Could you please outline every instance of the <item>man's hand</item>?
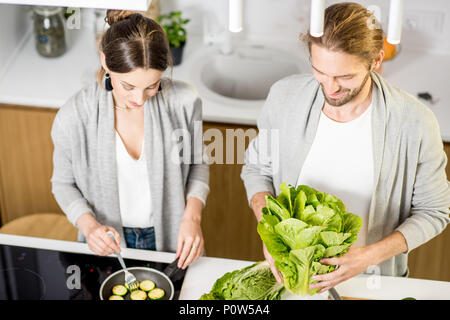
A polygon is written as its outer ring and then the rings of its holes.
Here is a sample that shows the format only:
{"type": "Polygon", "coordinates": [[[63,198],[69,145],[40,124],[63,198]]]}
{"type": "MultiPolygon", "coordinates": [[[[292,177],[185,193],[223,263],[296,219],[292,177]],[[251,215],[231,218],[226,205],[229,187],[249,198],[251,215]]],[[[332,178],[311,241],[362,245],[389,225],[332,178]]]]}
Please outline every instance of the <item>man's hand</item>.
{"type": "Polygon", "coordinates": [[[274,260],[268,251],[264,243],[263,244],[263,250],[264,256],[266,260],[269,264],[269,266],[274,276],[278,283],[283,284],[283,280],[282,276],[280,272],[276,267],[274,263],[274,260]]]}
{"type": "Polygon", "coordinates": [[[317,283],[311,284],[309,288],[323,288],[318,292],[320,293],[324,292],[340,283],[365,271],[371,266],[376,265],[398,254],[407,252],[408,248],[406,241],[402,233],[398,231],[394,231],[392,234],[375,243],[365,247],[351,246],[346,254],[337,258],[329,258],[321,259],[320,262],[324,264],[339,266],[338,269],[328,274],[318,275],[312,277],[312,280],[320,281],[317,283]]]}
{"type": "Polygon", "coordinates": [[[323,288],[317,293],[322,293],[342,282],[367,270],[367,269],[371,264],[370,250],[366,247],[351,246],[346,254],[340,257],[334,258],[325,258],[320,260],[320,263],[330,265],[334,265],[338,266],[337,270],[327,274],[317,275],[313,276],[311,280],[320,281],[317,283],[310,284],[310,288],[323,288]]]}
{"type": "Polygon", "coordinates": [[[265,195],[273,195],[269,192],[258,192],[251,198],[250,205],[253,211],[257,221],[258,223],[262,217],[262,210],[266,205],[265,195]]]}
{"type": "MultiPolygon", "coordinates": [[[[259,192],[254,195],[251,200],[251,207],[253,211],[258,223],[262,217],[262,210],[266,205],[265,195],[273,195],[268,192],[259,192]]],[[[263,244],[263,253],[266,260],[269,264],[271,270],[276,280],[281,284],[283,283],[283,279],[281,274],[274,264],[274,260],[268,251],[264,243],[263,244]]]]}

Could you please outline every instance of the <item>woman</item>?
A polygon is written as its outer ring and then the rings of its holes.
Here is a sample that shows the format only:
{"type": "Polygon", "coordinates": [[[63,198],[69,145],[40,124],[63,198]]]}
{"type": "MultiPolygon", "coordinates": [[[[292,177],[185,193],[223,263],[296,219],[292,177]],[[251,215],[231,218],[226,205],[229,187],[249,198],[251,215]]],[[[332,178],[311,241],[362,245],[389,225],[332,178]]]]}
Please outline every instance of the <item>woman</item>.
{"type": "Polygon", "coordinates": [[[209,167],[203,160],[203,150],[201,116],[201,101],[195,91],[185,83],[162,78],[164,71],[171,65],[169,48],[165,33],[158,23],[137,13],[127,11],[107,10],[107,20],[110,27],[103,35],[100,46],[101,68],[98,73],[99,81],[85,87],[71,98],[57,113],[52,130],[52,137],[54,144],[52,191],[58,203],[69,219],[79,230],[79,240],[86,241],[90,249],[100,255],[109,255],[125,247],[175,252],[179,260],[178,267],[185,268],[203,253],[204,245],[200,223],[202,210],[209,192],[209,167]],[[106,231],[113,231],[116,243],[108,237],[106,231]],[[182,132],[181,141],[176,134],[182,132]]]}

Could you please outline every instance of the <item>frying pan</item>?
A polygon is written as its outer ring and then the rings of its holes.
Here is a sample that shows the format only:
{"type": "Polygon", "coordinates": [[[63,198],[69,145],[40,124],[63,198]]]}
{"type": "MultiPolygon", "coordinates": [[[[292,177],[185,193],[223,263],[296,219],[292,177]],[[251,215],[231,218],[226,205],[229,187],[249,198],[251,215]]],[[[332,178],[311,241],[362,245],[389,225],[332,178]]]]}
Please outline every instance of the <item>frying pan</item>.
{"type": "MultiPolygon", "coordinates": [[[[172,300],[174,296],[174,286],[172,281],[176,281],[179,279],[180,271],[185,271],[177,267],[178,258],[165,268],[163,272],[147,267],[133,267],[127,268],[136,278],[138,282],[145,280],[151,280],[155,282],[156,286],[164,290],[166,294],[162,300],[172,300]]],[[[125,277],[124,268],[113,273],[104,280],[100,288],[100,300],[108,300],[112,293],[112,288],[116,285],[124,285],[125,281],[125,277]]],[[[124,297],[127,299],[128,294],[124,297]]]]}

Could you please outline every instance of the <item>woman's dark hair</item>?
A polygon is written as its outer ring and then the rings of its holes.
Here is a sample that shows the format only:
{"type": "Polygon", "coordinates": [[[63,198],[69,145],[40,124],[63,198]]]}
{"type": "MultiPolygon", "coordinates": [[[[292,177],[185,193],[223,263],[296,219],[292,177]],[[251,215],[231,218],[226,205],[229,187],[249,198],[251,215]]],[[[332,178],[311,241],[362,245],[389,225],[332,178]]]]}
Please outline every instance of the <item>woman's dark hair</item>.
{"type": "MultiPolygon", "coordinates": [[[[122,73],[130,72],[138,68],[149,69],[149,68],[161,71],[165,71],[168,67],[173,65],[168,42],[167,37],[162,27],[155,21],[151,19],[133,11],[115,10],[107,10],[106,18],[110,26],[101,37],[100,41],[99,48],[105,55],[106,66],[113,72],[122,73]]],[[[101,86],[106,72],[102,66],[97,73],[98,80],[101,86]]]]}

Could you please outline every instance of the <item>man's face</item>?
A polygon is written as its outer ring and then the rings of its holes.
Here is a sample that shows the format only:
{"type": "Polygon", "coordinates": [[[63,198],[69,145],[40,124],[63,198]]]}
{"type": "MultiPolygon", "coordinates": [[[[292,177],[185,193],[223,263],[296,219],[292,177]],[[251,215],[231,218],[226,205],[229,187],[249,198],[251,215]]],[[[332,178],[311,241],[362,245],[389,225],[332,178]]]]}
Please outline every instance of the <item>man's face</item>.
{"type": "Polygon", "coordinates": [[[326,100],[329,105],[337,107],[343,106],[354,99],[362,90],[370,77],[370,73],[366,65],[356,56],[341,52],[331,51],[323,47],[313,44],[311,45],[311,62],[315,78],[320,84],[326,100]]]}

